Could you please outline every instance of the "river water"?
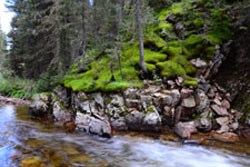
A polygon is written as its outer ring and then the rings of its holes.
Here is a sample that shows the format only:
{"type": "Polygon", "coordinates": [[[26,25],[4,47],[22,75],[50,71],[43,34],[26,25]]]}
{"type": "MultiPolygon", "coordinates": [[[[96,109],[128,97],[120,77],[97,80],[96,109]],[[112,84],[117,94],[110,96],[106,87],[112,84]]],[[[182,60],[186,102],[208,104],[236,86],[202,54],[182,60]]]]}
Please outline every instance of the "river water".
{"type": "Polygon", "coordinates": [[[62,128],[56,127],[45,120],[40,120],[30,117],[26,109],[20,107],[16,109],[11,106],[5,106],[0,109],[0,167],[84,167],[146,167],[250,167],[250,155],[245,153],[239,153],[228,150],[211,147],[183,145],[179,142],[164,141],[141,137],[134,137],[126,135],[121,135],[115,136],[110,139],[101,138],[83,133],[71,133],[63,131],[62,128]]]}

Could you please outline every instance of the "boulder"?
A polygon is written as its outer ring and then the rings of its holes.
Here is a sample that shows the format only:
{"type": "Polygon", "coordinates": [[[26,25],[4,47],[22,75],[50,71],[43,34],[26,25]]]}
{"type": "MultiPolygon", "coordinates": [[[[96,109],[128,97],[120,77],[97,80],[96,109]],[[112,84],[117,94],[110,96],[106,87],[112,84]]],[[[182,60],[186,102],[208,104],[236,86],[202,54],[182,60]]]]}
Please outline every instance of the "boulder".
{"type": "Polygon", "coordinates": [[[124,117],[120,117],[120,118],[112,120],[111,123],[112,128],[116,130],[125,131],[123,130],[128,130],[128,125],[127,127],[126,121],[124,117]]]}
{"type": "Polygon", "coordinates": [[[190,138],[192,133],[196,133],[197,132],[196,123],[193,121],[189,122],[179,122],[179,123],[175,125],[175,131],[181,138],[188,139],[190,138]]]}
{"type": "Polygon", "coordinates": [[[141,105],[139,100],[137,99],[127,99],[126,102],[126,106],[129,108],[135,108],[139,110],[141,110],[141,105]]]}
{"type": "Polygon", "coordinates": [[[212,124],[211,119],[207,118],[200,118],[198,121],[198,129],[204,131],[210,131],[212,128],[212,124]]]}
{"type": "Polygon", "coordinates": [[[103,118],[99,116],[98,117],[94,117],[87,114],[84,114],[80,112],[77,112],[76,114],[75,123],[76,127],[78,130],[87,132],[93,134],[100,135],[98,136],[110,137],[111,135],[111,127],[108,121],[107,121],[103,118]]]}
{"type": "Polygon", "coordinates": [[[140,130],[141,128],[143,119],[145,115],[143,115],[145,114],[136,110],[135,110],[129,114],[125,116],[126,124],[128,125],[128,129],[133,130],[140,130]]]}
{"type": "Polygon", "coordinates": [[[217,114],[220,116],[228,116],[229,114],[226,108],[221,107],[215,104],[213,105],[211,105],[212,110],[217,114]]]}
{"type": "Polygon", "coordinates": [[[189,97],[182,100],[181,106],[188,108],[192,108],[196,106],[195,98],[193,96],[189,96],[189,97]]]}
{"type": "Polygon", "coordinates": [[[229,132],[230,128],[229,127],[229,118],[227,117],[218,117],[220,118],[216,118],[216,122],[221,126],[220,129],[216,130],[218,131],[216,132],[221,134],[222,133],[229,132]]]}
{"type": "Polygon", "coordinates": [[[154,106],[150,106],[148,110],[149,110],[151,111],[147,111],[146,115],[144,117],[142,122],[143,126],[149,127],[150,128],[159,127],[161,124],[161,118],[157,110],[154,106]]]}
{"type": "Polygon", "coordinates": [[[59,100],[55,100],[54,98],[52,107],[53,113],[53,115],[56,121],[61,122],[67,122],[72,121],[73,117],[72,116],[72,111],[71,111],[64,106],[59,100]]]}
{"type": "Polygon", "coordinates": [[[39,116],[47,116],[51,114],[50,103],[50,94],[42,93],[40,94],[38,94],[34,95],[34,96],[31,103],[29,107],[30,112],[34,115],[39,116]]]}
{"type": "Polygon", "coordinates": [[[53,93],[59,97],[61,102],[62,102],[64,106],[69,107],[70,103],[70,99],[71,95],[70,92],[71,94],[70,90],[68,90],[64,87],[60,85],[58,86],[54,89],[53,93]]]}
{"type": "Polygon", "coordinates": [[[179,103],[181,98],[181,95],[179,91],[180,90],[174,89],[170,91],[170,94],[172,98],[171,106],[175,106],[179,103]]]}

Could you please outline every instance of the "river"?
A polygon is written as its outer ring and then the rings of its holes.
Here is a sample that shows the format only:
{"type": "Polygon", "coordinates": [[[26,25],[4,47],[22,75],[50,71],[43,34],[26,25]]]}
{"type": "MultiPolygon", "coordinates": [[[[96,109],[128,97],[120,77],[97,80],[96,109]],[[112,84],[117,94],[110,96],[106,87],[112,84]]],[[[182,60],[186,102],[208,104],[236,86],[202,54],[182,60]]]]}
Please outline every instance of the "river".
{"type": "Polygon", "coordinates": [[[0,109],[0,167],[84,167],[147,167],[233,167],[250,167],[250,154],[236,152],[221,148],[193,145],[183,145],[179,142],[164,141],[160,140],[141,137],[134,137],[127,135],[118,135],[108,139],[82,133],[73,132],[69,133],[64,131],[60,128],[53,125],[46,120],[39,120],[31,117],[25,108],[20,107],[16,109],[11,106],[5,106],[0,109]]]}

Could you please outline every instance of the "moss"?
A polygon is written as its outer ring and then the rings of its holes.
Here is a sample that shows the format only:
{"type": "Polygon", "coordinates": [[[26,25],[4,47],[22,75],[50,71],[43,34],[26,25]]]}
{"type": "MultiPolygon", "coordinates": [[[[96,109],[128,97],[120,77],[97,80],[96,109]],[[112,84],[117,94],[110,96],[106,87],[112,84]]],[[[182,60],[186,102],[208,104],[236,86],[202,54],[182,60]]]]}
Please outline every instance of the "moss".
{"type": "Polygon", "coordinates": [[[154,31],[173,31],[173,24],[169,23],[164,23],[166,22],[161,21],[158,26],[155,27],[154,31]]]}
{"type": "Polygon", "coordinates": [[[161,70],[161,74],[162,76],[166,76],[172,78],[178,76],[182,76],[186,74],[186,73],[183,67],[179,64],[174,61],[168,60],[170,61],[168,61],[157,63],[157,65],[161,70]]]}
{"type": "Polygon", "coordinates": [[[197,35],[193,34],[191,35],[183,41],[183,45],[188,48],[190,47],[194,47],[193,46],[198,44],[202,44],[204,40],[202,36],[201,35],[197,35]]]}
{"type": "Polygon", "coordinates": [[[196,68],[189,62],[185,56],[181,55],[182,56],[175,57],[174,56],[171,60],[181,65],[184,69],[187,75],[188,74],[194,74],[196,72],[196,68]]]}
{"type": "Polygon", "coordinates": [[[155,48],[156,46],[159,51],[162,50],[164,51],[165,49],[166,51],[167,45],[166,41],[165,41],[155,33],[148,33],[147,35],[146,33],[144,45],[147,46],[148,44],[150,45],[154,45],[155,48]]]}
{"type": "Polygon", "coordinates": [[[205,49],[206,57],[209,61],[210,60],[214,57],[216,50],[215,46],[211,46],[209,47],[208,47],[205,49]]]}
{"type": "Polygon", "coordinates": [[[200,18],[196,18],[193,22],[193,23],[196,28],[203,27],[203,26],[205,22],[204,20],[200,18]]]}
{"type": "Polygon", "coordinates": [[[182,1],[184,2],[174,3],[172,4],[171,8],[171,12],[176,15],[179,15],[180,16],[185,14],[188,10],[192,9],[192,5],[191,3],[187,1],[182,1]]]}
{"type": "Polygon", "coordinates": [[[190,86],[197,87],[198,85],[198,83],[196,79],[191,77],[185,77],[183,84],[183,86],[190,86]]]}
{"type": "Polygon", "coordinates": [[[142,88],[144,86],[142,82],[138,80],[139,81],[126,81],[112,82],[105,86],[104,91],[109,92],[111,92],[119,90],[126,90],[128,88],[142,88]]]}
{"type": "Polygon", "coordinates": [[[147,112],[150,113],[154,113],[155,111],[154,107],[152,106],[148,106],[147,108],[147,112]]]}
{"type": "Polygon", "coordinates": [[[152,72],[156,70],[156,66],[153,64],[146,63],[146,67],[148,71],[152,72]]]}
{"type": "Polygon", "coordinates": [[[222,40],[216,36],[212,34],[207,34],[205,37],[205,39],[211,43],[212,45],[221,44],[222,42],[222,40]]]}

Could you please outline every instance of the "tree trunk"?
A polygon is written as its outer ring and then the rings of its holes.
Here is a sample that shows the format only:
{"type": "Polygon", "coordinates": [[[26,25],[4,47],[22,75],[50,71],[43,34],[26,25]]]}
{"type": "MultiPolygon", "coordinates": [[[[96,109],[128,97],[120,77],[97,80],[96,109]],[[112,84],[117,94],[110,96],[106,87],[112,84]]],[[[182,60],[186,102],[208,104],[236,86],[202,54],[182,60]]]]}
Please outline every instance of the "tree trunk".
{"type": "Polygon", "coordinates": [[[144,74],[147,73],[147,70],[144,59],[144,44],[143,33],[142,29],[141,16],[142,18],[141,14],[141,10],[142,2],[141,0],[136,0],[136,12],[135,10],[136,16],[137,27],[139,42],[140,58],[140,65],[142,70],[144,74]]]}

